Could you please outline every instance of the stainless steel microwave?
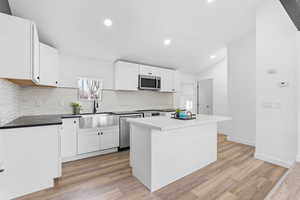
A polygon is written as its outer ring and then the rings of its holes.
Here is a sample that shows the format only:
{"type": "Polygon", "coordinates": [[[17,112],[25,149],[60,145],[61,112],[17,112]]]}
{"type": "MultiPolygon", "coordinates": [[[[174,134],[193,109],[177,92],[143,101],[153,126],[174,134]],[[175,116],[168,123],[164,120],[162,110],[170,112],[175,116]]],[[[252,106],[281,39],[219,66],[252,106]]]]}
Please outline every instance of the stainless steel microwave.
{"type": "Polygon", "coordinates": [[[139,76],[139,89],[144,90],[160,90],[161,88],[161,78],[156,76],[140,75],[139,76]]]}

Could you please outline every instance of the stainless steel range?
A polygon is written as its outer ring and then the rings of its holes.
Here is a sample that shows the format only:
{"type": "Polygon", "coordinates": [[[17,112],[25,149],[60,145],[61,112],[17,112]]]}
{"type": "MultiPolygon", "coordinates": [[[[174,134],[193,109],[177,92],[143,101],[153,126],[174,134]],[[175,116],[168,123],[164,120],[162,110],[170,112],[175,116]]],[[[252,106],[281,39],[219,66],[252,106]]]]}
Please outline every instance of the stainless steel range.
{"type": "Polygon", "coordinates": [[[166,116],[166,112],[167,113],[175,112],[175,109],[150,109],[148,110],[138,110],[138,112],[140,112],[144,114],[144,117],[148,117],[161,116],[166,116]]]}
{"type": "Polygon", "coordinates": [[[144,117],[147,117],[160,116],[161,114],[160,110],[139,110],[137,111],[143,113],[144,117]]]}

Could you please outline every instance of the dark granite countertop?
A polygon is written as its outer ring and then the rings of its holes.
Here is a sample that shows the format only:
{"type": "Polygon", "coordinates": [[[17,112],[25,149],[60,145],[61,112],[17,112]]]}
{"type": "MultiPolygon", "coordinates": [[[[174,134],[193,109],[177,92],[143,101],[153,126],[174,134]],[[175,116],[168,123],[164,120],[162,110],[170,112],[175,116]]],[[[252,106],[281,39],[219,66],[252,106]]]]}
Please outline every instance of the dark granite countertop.
{"type": "MultiPolygon", "coordinates": [[[[41,115],[25,116],[19,117],[16,119],[2,126],[0,126],[0,130],[1,129],[24,128],[27,127],[46,126],[57,125],[62,125],[62,119],[71,118],[79,118],[83,116],[84,115],[90,115],[95,114],[93,113],[83,113],[79,115],[67,114],[63,114],[45,115],[41,115]]],[[[126,112],[103,112],[95,113],[96,114],[110,114],[114,115],[129,114],[133,114],[140,113],[137,111],[130,111],[126,112]]],[[[165,112],[171,110],[169,109],[164,109],[160,110],[156,109],[158,111],[165,112]]]]}
{"type": "Polygon", "coordinates": [[[58,115],[40,115],[38,116],[23,116],[16,119],[0,127],[0,129],[22,128],[29,127],[44,126],[57,125],[61,125],[62,123],[62,118],[58,115]]]}

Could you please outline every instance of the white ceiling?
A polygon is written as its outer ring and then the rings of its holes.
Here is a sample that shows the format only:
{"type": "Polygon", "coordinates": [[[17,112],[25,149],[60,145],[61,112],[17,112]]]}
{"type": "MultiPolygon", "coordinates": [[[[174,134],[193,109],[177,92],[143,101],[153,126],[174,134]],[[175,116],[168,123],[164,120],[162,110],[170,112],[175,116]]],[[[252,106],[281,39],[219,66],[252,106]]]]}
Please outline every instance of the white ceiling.
{"type": "Polygon", "coordinates": [[[221,58],[209,59],[211,55],[225,47],[227,43],[253,29],[255,25],[255,8],[259,0],[217,0],[209,5],[206,0],[88,0],[28,0],[24,1],[18,0],[9,0],[12,12],[14,15],[30,19],[37,23],[41,40],[57,48],[62,52],[75,55],[108,60],[123,59],[136,61],[156,65],[177,68],[187,72],[197,72],[221,58]],[[113,26],[109,28],[103,26],[103,21],[106,17],[113,19],[113,26]],[[172,38],[172,44],[167,47],[163,46],[164,38],[172,38]]]}

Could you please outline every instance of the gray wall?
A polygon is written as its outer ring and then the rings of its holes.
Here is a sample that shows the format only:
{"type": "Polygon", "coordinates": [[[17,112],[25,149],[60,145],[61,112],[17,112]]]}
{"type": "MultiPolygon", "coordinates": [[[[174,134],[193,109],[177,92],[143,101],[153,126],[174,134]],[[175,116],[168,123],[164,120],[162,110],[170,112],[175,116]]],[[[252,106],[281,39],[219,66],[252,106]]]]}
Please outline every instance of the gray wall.
{"type": "Polygon", "coordinates": [[[7,14],[11,14],[10,8],[9,7],[8,0],[0,0],[0,12],[7,13],[7,14]]]}

